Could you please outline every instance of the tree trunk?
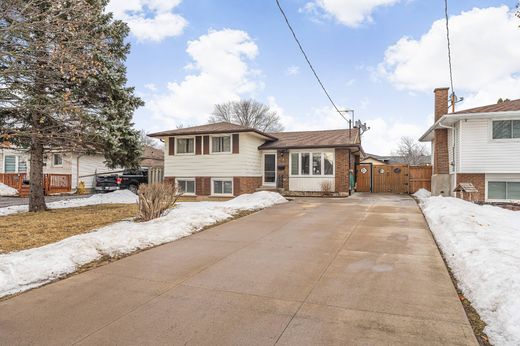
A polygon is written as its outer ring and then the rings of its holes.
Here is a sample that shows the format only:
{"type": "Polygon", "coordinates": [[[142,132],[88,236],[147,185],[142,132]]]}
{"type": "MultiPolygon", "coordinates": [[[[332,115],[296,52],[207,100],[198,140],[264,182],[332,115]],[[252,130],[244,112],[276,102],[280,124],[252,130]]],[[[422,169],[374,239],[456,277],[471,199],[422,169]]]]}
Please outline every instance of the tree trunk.
{"type": "Polygon", "coordinates": [[[33,141],[30,152],[31,153],[30,164],[30,184],[29,207],[29,212],[34,212],[43,211],[47,209],[44,196],[44,186],[43,163],[43,159],[44,151],[43,144],[38,140],[33,139],[33,141]]]}

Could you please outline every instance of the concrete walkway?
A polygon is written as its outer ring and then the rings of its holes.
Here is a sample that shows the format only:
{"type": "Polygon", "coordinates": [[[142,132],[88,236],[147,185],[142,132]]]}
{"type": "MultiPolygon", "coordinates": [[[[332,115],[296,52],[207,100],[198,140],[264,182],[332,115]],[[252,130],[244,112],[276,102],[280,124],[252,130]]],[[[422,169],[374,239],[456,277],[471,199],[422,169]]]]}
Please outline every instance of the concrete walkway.
{"type": "Polygon", "coordinates": [[[90,271],[26,293],[0,303],[0,345],[30,344],[141,345],[275,345],[477,345],[476,341],[446,269],[417,205],[407,196],[385,195],[358,195],[345,200],[321,199],[302,199],[256,213],[169,244],[152,249],[90,271]]]}

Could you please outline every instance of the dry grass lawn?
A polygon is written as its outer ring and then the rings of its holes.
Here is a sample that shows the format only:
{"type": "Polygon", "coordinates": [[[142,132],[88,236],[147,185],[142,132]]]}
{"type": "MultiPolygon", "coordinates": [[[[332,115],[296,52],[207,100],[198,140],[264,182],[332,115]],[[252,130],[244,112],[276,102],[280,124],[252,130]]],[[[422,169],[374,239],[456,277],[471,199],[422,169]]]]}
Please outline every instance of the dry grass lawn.
{"type": "Polygon", "coordinates": [[[89,232],[101,227],[121,220],[135,217],[137,213],[137,206],[125,204],[112,204],[108,205],[97,205],[74,208],[59,209],[55,209],[39,213],[21,213],[0,217],[0,253],[22,250],[41,246],[58,241],[71,236],[89,232]]]}

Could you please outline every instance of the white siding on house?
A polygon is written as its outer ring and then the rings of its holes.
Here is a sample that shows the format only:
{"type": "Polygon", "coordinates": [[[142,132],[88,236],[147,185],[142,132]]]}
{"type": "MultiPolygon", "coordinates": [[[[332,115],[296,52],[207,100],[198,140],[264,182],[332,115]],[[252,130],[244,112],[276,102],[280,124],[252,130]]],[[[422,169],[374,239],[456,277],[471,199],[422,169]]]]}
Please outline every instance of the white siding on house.
{"type": "Polygon", "coordinates": [[[292,191],[316,192],[320,192],[323,190],[321,184],[326,181],[331,182],[331,191],[335,191],[335,177],[299,177],[291,176],[289,179],[289,190],[292,191]]]}
{"type": "MultiPolygon", "coordinates": [[[[204,155],[170,155],[165,150],[164,175],[167,177],[232,177],[259,177],[263,175],[262,164],[262,152],[257,148],[266,141],[250,133],[239,133],[239,154],[223,153],[204,155]]],[[[168,138],[165,138],[165,143],[168,143],[168,138]]]]}
{"type": "Polygon", "coordinates": [[[460,122],[460,168],[457,173],[520,173],[520,140],[516,139],[506,140],[492,140],[492,124],[491,120],[481,119],[467,119],[469,120],[460,122]]]}
{"type": "MultiPolygon", "coordinates": [[[[108,168],[104,163],[105,159],[103,155],[91,155],[87,156],[79,156],[79,164],[78,181],[77,181],[73,181],[72,184],[75,189],[79,180],[84,182],[86,188],[91,188],[95,187],[95,174],[101,174],[122,171],[122,168],[112,169],[108,168]]],[[[68,173],[72,175],[72,170],[68,173]]]]}

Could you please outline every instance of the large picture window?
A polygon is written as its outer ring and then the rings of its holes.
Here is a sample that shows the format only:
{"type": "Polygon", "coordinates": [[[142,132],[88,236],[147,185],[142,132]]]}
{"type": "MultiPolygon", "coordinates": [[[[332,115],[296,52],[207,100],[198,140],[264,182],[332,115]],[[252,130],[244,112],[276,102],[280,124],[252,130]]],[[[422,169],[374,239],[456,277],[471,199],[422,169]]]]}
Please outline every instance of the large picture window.
{"type": "Polygon", "coordinates": [[[177,154],[193,154],[194,152],[194,138],[177,138],[176,148],[177,154]]]}
{"type": "Polygon", "coordinates": [[[490,181],[488,184],[488,199],[493,200],[520,200],[520,182],[498,182],[494,181],[494,182],[490,181]]]}
{"type": "Polygon", "coordinates": [[[520,120],[499,120],[492,122],[493,126],[492,133],[494,139],[509,139],[520,138],[520,120]]]}
{"type": "Polygon", "coordinates": [[[17,171],[16,163],[17,159],[17,157],[13,155],[6,155],[4,159],[4,172],[7,173],[16,173],[17,171]]]}
{"type": "Polygon", "coordinates": [[[302,175],[303,176],[334,176],[334,152],[314,152],[310,153],[306,152],[301,153],[291,153],[290,171],[292,176],[302,175]]]}
{"type": "Polygon", "coordinates": [[[216,136],[212,137],[212,152],[215,153],[230,153],[231,151],[231,136],[227,135],[228,136],[216,136]]]}

